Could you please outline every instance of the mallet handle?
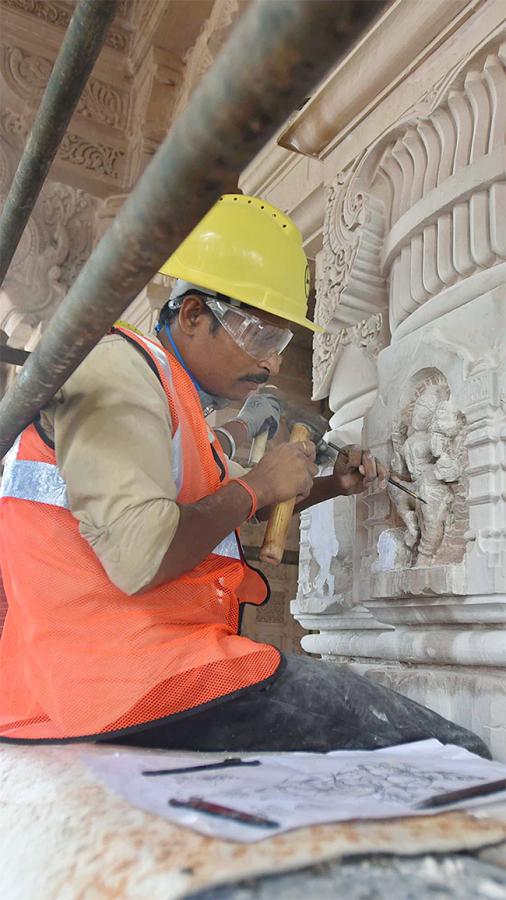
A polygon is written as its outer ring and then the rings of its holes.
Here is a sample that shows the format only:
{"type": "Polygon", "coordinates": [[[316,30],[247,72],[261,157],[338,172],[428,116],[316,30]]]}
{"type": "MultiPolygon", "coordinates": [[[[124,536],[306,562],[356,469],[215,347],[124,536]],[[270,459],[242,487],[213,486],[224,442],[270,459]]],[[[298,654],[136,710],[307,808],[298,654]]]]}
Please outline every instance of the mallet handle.
{"type": "Polygon", "coordinates": [[[248,463],[252,466],[256,465],[262,458],[265,452],[268,438],[268,431],[266,430],[255,437],[252,443],[248,463]]]}
{"type": "MultiPolygon", "coordinates": [[[[269,564],[278,565],[282,561],[289,527],[295,505],[296,497],[275,505],[270,514],[262,546],[259,555],[260,560],[269,564]]],[[[301,442],[310,440],[311,433],[307,426],[301,423],[295,423],[290,436],[290,442],[301,442]]]]}

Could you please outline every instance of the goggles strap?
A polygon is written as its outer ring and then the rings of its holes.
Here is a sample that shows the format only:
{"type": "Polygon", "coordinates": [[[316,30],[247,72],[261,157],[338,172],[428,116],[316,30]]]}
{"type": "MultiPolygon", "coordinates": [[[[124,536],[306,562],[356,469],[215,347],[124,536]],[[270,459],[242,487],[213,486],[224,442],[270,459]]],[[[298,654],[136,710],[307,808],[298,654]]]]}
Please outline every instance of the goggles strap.
{"type": "Polygon", "coordinates": [[[155,331],[158,335],[163,328],[165,330],[171,346],[178,361],[187,373],[198,393],[205,418],[215,410],[224,408],[230,404],[229,398],[224,398],[212,395],[203,389],[190,370],[184,361],[175,343],[168,324],[163,325],[159,321],[155,327],[155,331]]]}

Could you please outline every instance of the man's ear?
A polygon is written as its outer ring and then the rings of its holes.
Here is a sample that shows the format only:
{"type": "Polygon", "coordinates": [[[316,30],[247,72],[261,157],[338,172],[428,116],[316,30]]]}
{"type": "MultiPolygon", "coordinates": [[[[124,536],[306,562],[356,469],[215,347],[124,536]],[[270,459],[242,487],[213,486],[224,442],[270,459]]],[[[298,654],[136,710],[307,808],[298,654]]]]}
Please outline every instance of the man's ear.
{"type": "Polygon", "coordinates": [[[179,311],[178,322],[181,331],[188,336],[192,336],[200,325],[202,324],[203,318],[207,318],[207,309],[204,301],[200,296],[193,294],[188,294],[184,299],[179,311]]]}

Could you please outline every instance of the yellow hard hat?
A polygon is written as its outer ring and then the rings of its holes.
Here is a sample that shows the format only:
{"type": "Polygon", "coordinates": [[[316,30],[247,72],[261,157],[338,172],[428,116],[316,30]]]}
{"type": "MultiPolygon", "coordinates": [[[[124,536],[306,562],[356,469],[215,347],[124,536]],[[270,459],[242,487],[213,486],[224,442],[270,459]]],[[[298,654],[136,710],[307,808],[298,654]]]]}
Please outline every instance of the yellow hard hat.
{"type": "Polygon", "coordinates": [[[159,273],[198,285],[318,332],[324,331],[307,318],[307,305],[310,280],[309,267],[302,243],[302,236],[292,220],[278,209],[260,198],[231,194],[222,196],[161,268],[159,273]]]}

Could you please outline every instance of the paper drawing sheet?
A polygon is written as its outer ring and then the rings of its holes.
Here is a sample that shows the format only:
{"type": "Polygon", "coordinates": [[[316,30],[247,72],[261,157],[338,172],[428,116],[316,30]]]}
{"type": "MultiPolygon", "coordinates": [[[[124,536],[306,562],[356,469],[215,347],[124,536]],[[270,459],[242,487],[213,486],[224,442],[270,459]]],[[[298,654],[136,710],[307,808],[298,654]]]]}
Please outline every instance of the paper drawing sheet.
{"type": "MultiPolygon", "coordinates": [[[[506,766],[483,759],[461,748],[441,745],[436,739],[382,750],[370,751],[338,751],[328,754],[282,754],[247,757],[261,759],[258,767],[233,768],[146,777],[143,771],[196,766],[203,762],[199,757],[162,754],[148,754],[143,751],[119,750],[106,757],[94,757],[92,753],[82,754],[86,765],[110,787],[135,805],[211,836],[243,842],[254,842],[277,833],[312,824],[359,819],[378,819],[411,815],[423,815],[435,811],[415,809],[418,804],[435,795],[506,777],[506,766]],[[170,807],[170,799],[186,801],[194,797],[279,822],[277,829],[247,825],[193,810],[170,807]]],[[[506,799],[506,792],[466,802],[466,806],[506,799]]]]}

